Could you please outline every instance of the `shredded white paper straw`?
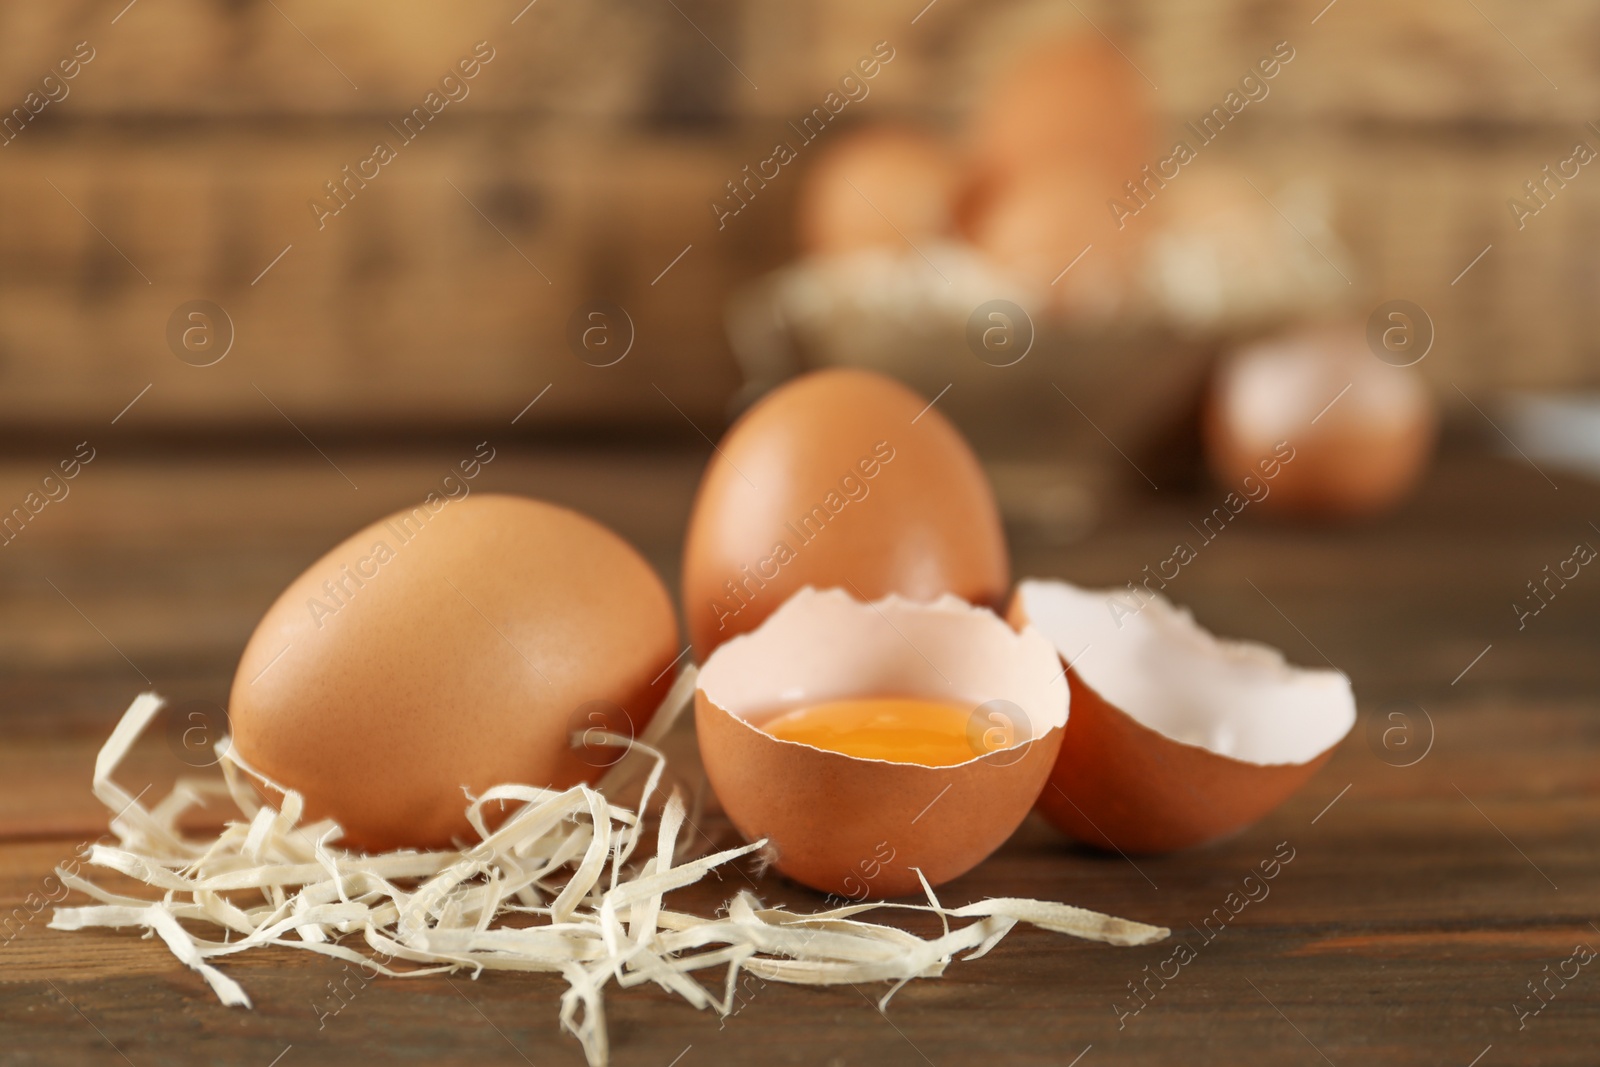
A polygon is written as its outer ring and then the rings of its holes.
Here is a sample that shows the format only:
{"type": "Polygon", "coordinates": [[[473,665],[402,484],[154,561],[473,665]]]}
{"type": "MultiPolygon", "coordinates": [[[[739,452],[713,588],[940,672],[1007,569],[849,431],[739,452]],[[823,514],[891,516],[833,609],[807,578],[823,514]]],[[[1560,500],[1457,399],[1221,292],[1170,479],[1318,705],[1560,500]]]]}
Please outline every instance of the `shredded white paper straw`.
{"type": "Polygon", "coordinates": [[[480,841],[468,848],[364,854],[339,849],[340,828],[329,819],[302,824],[303,798],[251,770],[224,739],[218,744],[225,781],[181,778],[164,800],[148,809],[113,780],[114,772],[163,704],[150,692],[134,700],[97,756],[93,792],[114,814],[109,827],[118,844],[92,846],[89,863],[130,876],[158,895],[128,897],[60,868],[62,882],[99,903],[55,909],[51,928],[136,927],[155,933],[181,962],[199,973],[225,1005],[250,1007],[249,995],[212,961],[259,946],[278,945],[325,954],[392,978],[491,969],[556,972],[567,980],[559,1017],[596,1067],[610,1060],[602,996],[609,982],[623,988],[652,982],[698,1007],[730,1014],[740,974],[798,985],[893,982],[880,1007],[911,978],[939,976],[954,955],[983,956],[1019,922],[1119,946],[1162,940],[1170,931],[1058,903],[999,898],[945,909],[924,880],[928,904],[858,903],[806,915],[764,906],[752,892],[740,892],[713,918],[665,909],[663,896],[766,844],[764,840],[691,859],[679,838],[688,814],[677,791],[662,806],[653,849],[644,848],[645,814],[659,797],[666,761],[656,746],[693,696],[696,671],[689,667],[680,676],[643,737],[606,739],[628,750],[596,788],[580,785],[564,791],[504,784],[468,800],[466,814],[480,841]],[[214,799],[231,799],[241,814],[212,839],[189,838],[177,826],[185,813],[214,799]],[[882,908],[939,915],[944,932],[929,939],[857,917],[882,908]],[[635,777],[643,760],[649,763],[637,813],[606,798],[635,777]],[[719,996],[692,974],[709,968],[726,968],[719,996]],[[264,802],[247,780],[253,777],[285,798],[280,809],[264,802]],[[484,812],[511,811],[492,831],[484,812]],[[221,941],[193,932],[218,927],[221,941]],[[976,920],[952,930],[949,919],[976,920]]]}

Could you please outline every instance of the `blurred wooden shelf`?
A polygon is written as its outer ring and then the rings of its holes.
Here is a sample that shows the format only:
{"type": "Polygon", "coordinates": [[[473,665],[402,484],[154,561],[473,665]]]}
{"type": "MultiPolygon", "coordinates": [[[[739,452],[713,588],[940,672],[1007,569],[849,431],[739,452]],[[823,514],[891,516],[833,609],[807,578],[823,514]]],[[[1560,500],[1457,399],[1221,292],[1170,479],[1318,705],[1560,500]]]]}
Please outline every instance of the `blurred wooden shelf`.
{"type": "Polygon", "coordinates": [[[1155,3],[1063,5],[946,0],[925,10],[831,0],[799,10],[728,0],[622,10],[475,1],[446,8],[420,3],[106,3],[9,6],[0,16],[0,115],[22,104],[83,40],[95,55],[0,153],[0,422],[53,425],[108,418],[148,383],[156,386],[142,416],[185,426],[276,420],[251,381],[298,419],[491,418],[508,400],[552,384],[551,419],[664,424],[678,417],[653,395],[656,382],[694,419],[716,419],[738,380],[721,321],[730,292],[791,256],[790,206],[800,179],[791,167],[736,224],[719,231],[710,203],[881,39],[896,55],[839,124],[876,116],[953,127],[980,77],[1047,24],[1082,29],[1084,16],[1122,36],[1160,90],[1151,97],[1170,131],[1206,111],[1279,39],[1296,48],[1296,59],[1196,168],[1229,161],[1270,195],[1302,179],[1322,189],[1349,250],[1349,312],[1359,318],[1386,299],[1408,298],[1430,311],[1440,338],[1422,372],[1455,404],[1454,389],[1596,383],[1600,312],[1589,294],[1600,265],[1600,182],[1578,177],[1521,230],[1506,206],[1545,165],[1568,158],[1600,107],[1600,80],[1586,50],[1600,24],[1594,5],[1562,0],[1525,19],[1506,4],[1424,6],[1345,0],[1320,12],[1223,0],[1173,7],[1155,3]],[[320,230],[308,206],[482,40],[496,56],[419,137],[320,230]],[[602,373],[568,351],[567,322],[580,305],[614,300],[632,315],[639,339],[627,362],[602,373]],[[166,322],[180,303],[215,300],[234,318],[236,349],[215,368],[186,367],[169,352],[166,322]]]}

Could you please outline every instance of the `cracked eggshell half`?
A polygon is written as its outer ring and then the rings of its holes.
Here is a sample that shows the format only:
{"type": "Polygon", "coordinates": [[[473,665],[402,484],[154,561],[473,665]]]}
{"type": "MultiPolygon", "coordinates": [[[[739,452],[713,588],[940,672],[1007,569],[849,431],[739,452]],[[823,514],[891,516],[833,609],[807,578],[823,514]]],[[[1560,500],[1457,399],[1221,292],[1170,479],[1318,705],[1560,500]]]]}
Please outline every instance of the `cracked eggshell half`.
{"type": "Polygon", "coordinates": [[[1051,641],[1067,664],[1073,711],[1056,764],[1037,806],[1061,830],[1084,843],[1128,853],[1164,853],[1213,841],[1246,827],[1272,811],[1320,768],[1356,721],[1355,701],[1348,679],[1338,671],[1292,667],[1277,651],[1261,644],[1219,639],[1202,628],[1189,613],[1156,594],[1141,605],[1123,590],[1085,590],[1063,582],[1030,580],[1020,583],[1008,617],[1020,629],[1031,625],[1051,641]]]}
{"type": "Polygon", "coordinates": [[[916,868],[935,886],[967,872],[996,850],[1028,815],[1054,764],[1068,716],[1068,688],[1054,648],[1036,631],[1015,631],[992,612],[949,596],[924,604],[893,596],[866,604],[841,591],[806,588],[793,595],[757,629],[721,645],[701,669],[694,705],[699,744],[708,779],[730,819],[747,840],[767,839],[773,865],[783,874],[813,888],[855,899],[895,897],[920,892],[916,868]],[[797,706],[830,699],[894,695],[971,703],[974,758],[954,766],[934,767],[859,758],[773,737],[758,728],[767,718],[797,706]],[[988,752],[983,734],[996,729],[1011,743],[988,752]]]}

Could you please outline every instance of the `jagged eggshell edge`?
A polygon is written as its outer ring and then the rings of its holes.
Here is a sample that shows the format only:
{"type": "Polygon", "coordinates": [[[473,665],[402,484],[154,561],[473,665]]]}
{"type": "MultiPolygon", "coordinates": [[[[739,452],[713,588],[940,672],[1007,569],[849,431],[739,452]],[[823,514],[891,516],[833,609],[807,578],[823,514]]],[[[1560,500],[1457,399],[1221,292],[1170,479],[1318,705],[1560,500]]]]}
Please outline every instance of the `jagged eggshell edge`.
{"type": "Polygon", "coordinates": [[[993,613],[950,596],[926,604],[891,596],[868,605],[839,590],[820,591],[803,588],[757,628],[720,646],[701,669],[695,699],[696,723],[703,764],[713,789],[733,824],[748,840],[768,839],[768,857],[779,872],[812,888],[853,899],[896,897],[920,892],[917,869],[935,886],[970,871],[1003,844],[1033,807],[1056,759],[1068,715],[1068,688],[1054,648],[1037,632],[1015,630],[993,613]],[[853,757],[771,737],[745,718],[787,706],[841,697],[890,694],[971,701],[1010,700],[1026,714],[1028,742],[954,766],[929,767],[853,757]]]}
{"type": "MultiPolygon", "coordinates": [[[[1050,598],[1091,597],[1105,604],[1121,590],[1087,591],[1063,582],[1020,582],[1007,616],[1015,627],[1037,629],[1053,642],[1068,669],[1072,711],[1057,760],[1037,806],[1055,827],[1085,844],[1126,853],[1159,854],[1201,845],[1240,831],[1270,813],[1307,782],[1329,758],[1355,722],[1356,710],[1348,679],[1337,672],[1293,667],[1275,650],[1256,643],[1216,639],[1188,614],[1157,595],[1145,600],[1136,617],[1112,633],[1104,627],[1073,628],[1050,611],[1050,598]],[[1102,654],[1097,659],[1092,645],[1120,639],[1170,645],[1187,655],[1215,659],[1219,669],[1241,675],[1257,672],[1260,686],[1277,687],[1286,704],[1315,692],[1315,707],[1298,709],[1303,721],[1272,737],[1266,720],[1244,716],[1238,708],[1212,707],[1189,739],[1181,739],[1119,706],[1100,692],[1124,688],[1131,665],[1102,654]]],[[[1178,655],[1149,658],[1148,667],[1179,671],[1178,655]]],[[[1201,678],[1175,677],[1170,685],[1205,685],[1201,678]]],[[[1209,710],[1202,707],[1190,713],[1201,718],[1209,710]]]]}

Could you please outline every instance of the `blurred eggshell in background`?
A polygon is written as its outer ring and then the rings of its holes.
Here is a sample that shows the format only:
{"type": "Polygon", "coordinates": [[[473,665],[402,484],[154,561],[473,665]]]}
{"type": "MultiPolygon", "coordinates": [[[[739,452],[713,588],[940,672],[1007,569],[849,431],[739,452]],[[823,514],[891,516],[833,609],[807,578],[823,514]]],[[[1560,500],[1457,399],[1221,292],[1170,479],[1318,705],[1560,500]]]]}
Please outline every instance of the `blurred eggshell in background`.
{"type": "Polygon", "coordinates": [[[1115,589],[1090,592],[1062,582],[1028,580],[1020,583],[1008,616],[1014,625],[1035,627],[1070,665],[1071,714],[1056,764],[1037,807],[1060,830],[1087,844],[1128,853],[1162,853],[1206,843],[1247,827],[1281,804],[1320,768],[1356,720],[1355,701],[1347,677],[1335,671],[1296,668],[1264,644],[1219,640],[1161,596],[1115,589]]]}
{"type": "Polygon", "coordinates": [[[799,195],[797,224],[799,244],[803,253],[824,255],[845,253],[873,247],[899,249],[948,234],[959,183],[958,169],[948,148],[934,136],[910,126],[875,125],[859,128],[828,144],[805,172],[799,195]]]}
{"type": "Polygon", "coordinates": [[[1094,317],[1110,314],[1129,299],[1144,227],[1126,227],[1119,232],[1106,205],[1115,188],[1104,176],[1080,169],[1054,167],[1023,172],[995,187],[987,200],[971,205],[970,236],[976,246],[1011,277],[1043,294],[1046,304],[1071,316],[1094,317]]]}
{"type": "Polygon", "coordinates": [[[1236,489],[1247,475],[1265,482],[1269,493],[1251,507],[1286,515],[1341,518],[1367,516],[1393,507],[1411,492],[1426,470],[1436,439],[1438,421],[1434,401],[1416,370],[1388,365],[1373,354],[1359,325],[1306,330],[1255,345],[1226,360],[1218,369],[1205,420],[1207,459],[1216,479],[1236,489]],[[1294,452],[1271,479],[1263,479],[1261,463],[1284,441],[1294,452]]]}
{"type": "Polygon", "coordinates": [[[893,593],[924,602],[949,592],[975,604],[1001,607],[1009,587],[1009,561],[996,499],[980,465],[962,436],[930,401],[888,377],[864,370],[836,369],[806,374],[774,390],[743,415],[721,441],[701,480],[687,530],[683,572],[684,609],[697,658],[703,660],[719,643],[755,627],[801,587],[841,588],[871,600],[893,593]]]}
{"type": "Polygon", "coordinates": [[[673,679],[664,673],[681,649],[669,594],[647,562],[628,543],[584,515],[539,501],[503,495],[475,494],[455,501],[439,497],[360,530],[312,565],[271,605],[242,654],[228,710],[234,746],[247,765],[305,797],[308,820],[331,816],[346,830],[345,845],[369,850],[438,847],[470,835],[463,786],[475,793],[504,782],[563,788],[600,776],[608,759],[570,743],[574,725],[595,726],[587,711],[599,710],[605,725],[623,733],[643,729],[673,679]]]}
{"type": "Polygon", "coordinates": [[[1149,86],[1128,58],[1099,33],[1077,32],[1048,39],[1024,51],[1000,70],[969,117],[969,141],[975,169],[1002,181],[1020,171],[1043,167],[1076,166],[1116,175],[1119,182],[1134,178],[1143,165],[1154,162],[1152,151],[1154,124],[1148,101],[1149,86]]]}
{"type": "Polygon", "coordinates": [[[987,609],[976,609],[950,596],[927,605],[891,597],[865,604],[841,591],[804,589],[754,631],[720,646],[698,675],[696,726],[705,773],[726,813],[747,840],[767,839],[775,867],[785,875],[818,890],[857,899],[920,893],[916,868],[935,886],[966,873],[1003,844],[1031,809],[1055,759],[1068,713],[1068,692],[1052,646],[1036,632],[1017,632],[987,609]],[[1005,727],[1014,743],[985,755],[982,741],[974,741],[974,759],[954,766],[930,767],[860,758],[771,737],[752,724],[786,706],[852,696],[887,694],[971,703],[976,731],[1005,727]]]}

